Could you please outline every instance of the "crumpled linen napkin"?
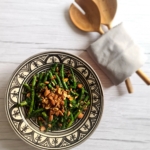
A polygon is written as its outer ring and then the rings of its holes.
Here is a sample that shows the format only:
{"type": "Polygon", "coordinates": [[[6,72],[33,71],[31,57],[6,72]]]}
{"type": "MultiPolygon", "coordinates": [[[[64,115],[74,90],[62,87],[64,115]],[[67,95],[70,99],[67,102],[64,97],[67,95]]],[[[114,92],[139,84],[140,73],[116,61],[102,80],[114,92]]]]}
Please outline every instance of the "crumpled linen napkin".
{"type": "Polygon", "coordinates": [[[115,85],[119,84],[129,77],[135,72],[145,63],[146,59],[146,57],[141,49],[132,39],[126,31],[122,23],[113,28],[103,35],[96,41],[89,46],[87,50],[89,54],[98,65],[101,69],[109,78],[115,85]]]}

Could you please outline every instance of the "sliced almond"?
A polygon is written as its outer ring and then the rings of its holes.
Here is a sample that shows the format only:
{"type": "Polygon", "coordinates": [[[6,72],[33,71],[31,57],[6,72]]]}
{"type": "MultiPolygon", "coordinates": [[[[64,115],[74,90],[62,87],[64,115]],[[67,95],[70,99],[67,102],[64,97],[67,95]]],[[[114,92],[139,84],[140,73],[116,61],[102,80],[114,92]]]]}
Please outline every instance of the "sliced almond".
{"type": "Polygon", "coordinates": [[[52,110],[50,110],[50,115],[54,115],[56,113],[52,110]]]}
{"type": "Polygon", "coordinates": [[[55,107],[56,108],[53,108],[54,111],[58,111],[59,109],[55,107]]]}
{"type": "Polygon", "coordinates": [[[49,93],[48,98],[51,100],[53,100],[53,96],[50,94],[49,93]]]}
{"type": "Polygon", "coordinates": [[[59,111],[56,111],[55,114],[57,116],[59,116],[59,111]]]}
{"type": "Polygon", "coordinates": [[[83,113],[79,113],[78,117],[79,119],[83,118],[84,114],[83,113]]]}
{"type": "Polygon", "coordinates": [[[68,95],[67,94],[67,98],[70,98],[72,96],[68,95]]]}
{"type": "Polygon", "coordinates": [[[61,88],[58,88],[58,94],[61,95],[62,95],[62,93],[61,88]]]}
{"type": "Polygon", "coordinates": [[[55,100],[51,100],[51,103],[54,107],[55,105],[55,100]]]}
{"type": "Polygon", "coordinates": [[[49,104],[49,100],[47,98],[45,102],[46,105],[49,104]]]}
{"type": "Polygon", "coordinates": [[[49,81],[45,81],[45,84],[49,84],[49,81]]]}
{"type": "Polygon", "coordinates": [[[70,111],[68,111],[67,116],[70,116],[70,111]]]}
{"type": "Polygon", "coordinates": [[[28,94],[25,96],[29,98],[31,95],[30,93],[26,93],[28,94]]]}
{"type": "Polygon", "coordinates": [[[48,124],[48,127],[51,128],[53,126],[50,124],[48,124]]]}
{"type": "Polygon", "coordinates": [[[64,114],[65,110],[64,109],[61,110],[64,114]]]}
{"type": "Polygon", "coordinates": [[[48,105],[46,106],[45,107],[46,110],[50,109],[50,105],[48,105]]]}
{"type": "Polygon", "coordinates": [[[64,101],[61,101],[60,104],[63,105],[64,105],[64,101]]]}
{"type": "Polygon", "coordinates": [[[52,92],[51,95],[53,97],[56,95],[52,92]]]}
{"type": "Polygon", "coordinates": [[[62,116],[63,116],[63,112],[61,111],[59,111],[59,115],[62,116]]]}
{"type": "Polygon", "coordinates": [[[53,119],[53,115],[50,115],[49,117],[49,121],[52,121],[53,119]]]}
{"type": "Polygon", "coordinates": [[[71,102],[73,99],[73,97],[70,96],[69,99],[71,102]]]}
{"type": "Polygon", "coordinates": [[[64,78],[64,82],[67,82],[68,80],[68,78],[64,78]]]}
{"type": "Polygon", "coordinates": [[[50,94],[50,90],[46,89],[44,93],[44,95],[45,97],[49,95],[50,94]]]}
{"type": "Polygon", "coordinates": [[[46,130],[47,129],[43,126],[41,126],[40,128],[40,132],[41,130],[42,132],[46,130]]]}
{"type": "Polygon", "coordinates": [[[78,88],[82,88],[84,86],[82,84],[78,84],[77,86],[78,88]]]}
{"type": "Polygon", "coordinates": [[[57,100],[58,99],[58,95],[56,94],[55,93],[54,99],[57,100]]]}
{"type": "Polygon", "coordinates": [[[67,97],[67,92],[65,90],[63,93],[64,98],[65,97],[67,97]]]}

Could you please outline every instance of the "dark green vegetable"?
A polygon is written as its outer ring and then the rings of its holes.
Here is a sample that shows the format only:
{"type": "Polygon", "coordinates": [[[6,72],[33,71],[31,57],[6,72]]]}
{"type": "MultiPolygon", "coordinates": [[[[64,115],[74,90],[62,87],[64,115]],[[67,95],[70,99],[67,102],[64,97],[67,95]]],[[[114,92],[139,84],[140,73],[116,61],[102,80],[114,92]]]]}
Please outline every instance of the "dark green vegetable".
{"type": "Polygon", "coordinates": [[[50,70],[49,72],[49,76],[51,80],[53,83],[53,84],[57,85],[57,83],[54,76],[50,70]]]}
{"type": "Polygon", "coordinates": [[[64,80],[64,64],[61,65],[60,74],[61,80],[65,89],[66,89],[67,91],[68,87],[65,81],[64,80]]]}
{"type": "Polygon", "coordinates": [[[73,114],[71,112],[70,114],[70,121],[68,125],[67,124],[67,128],[68,128],[73,124],[74,120],[73,114]]]}
{"type": "Polygon", "coordinates": [[[53,90],[54,89],[51,83],[49,83],[48,86],[49,89],[53,90]]]}
{"type": "Polygon", "coordinates": [[[42,116],[47,120],[48,118],[47,114],[45,113],[47,112],[42,112],[42,116]]]}
{"type": "Polygon", "coordinates": [[[43,84],[44,83],[48,80],[49,73],[45,73],[43,80],[43,84]]]}
{"type": "Polygon", "coordinates": [[[46,85],[45,83],[39,83],[38,87],[40,91],[41,90],[44,89],[46,85]]]}
{"type": "Polygon", "coordinates": [[[58,85],[61,87],[63,87],[62,83],[60,79],[60,78],[56,72],[55,74],[56,78],[58,82],[58,85]]]}
{"type": "Polygon", "coordinates": [[[78,98],[78,102],[80,102],[82,100],[84,93],[84,88],[82,87],[78,98]]]}
{"type": "Polygon", "coordinates": [[[28,114],[28,116],[29,118],[33,110],[34,106],[34,102],[35,92],[35,88],[34,90],[36,83],[36,76],[34,75],[33,77],[31,91],[31,103],[28,114]]]}
{"type": "Polygon", "coordinates": [[[86,97],[84,99],[85,103],[89,98],[89,95],[86,95],[86,97]]]}
{"type": "Polygon", "coordinates": [[[81,112],[82,111],[78,110],[75,115],[74,118],[75,120],[77,117],[81,112]]]}
{"type": "Polygon", "coordinates": [[[54,72],[55,72],[58,65],[56,62],[51,68],[52,73],[54,74],[54,72]]]}
{"type": "Polygon", "coordinates": [[[18,104],[19,107],[27,106],[31,103],[29,99],[27,100],[25,100],[18,104]]]}
{"type": "Polygon", "coordinates": [[[41,82],[42,84],[42,79],[44,74],[42,71],[39,75],[39,77],[37,85],[38,87],[41,82]]]}
{"type": "Polygon", "coordinates": [[[77,82],[73,71],[71,67],[70,71],[71,70],[72,77],[73,79],[73,83],[72,88],[76,89],[77,85],[77,82]]]}
{"type": "Polygon", "coordinates": [[[31,90],[30,86],[26,83],[23,84],[23,85],[25,88],[26,89],[29,91],[31,91],[31,90]]]}
{"type": "Polygon", "coordinates": [[[74,96],[79,96],[79,94],[78,93],[71,90],[70,93],[74,96]]]}
{"type": "Polygon", "coordinates": [[[38,115],[39,115],[39,113],[44,111],[44,108],[40,108],[36,110],[31,113],[30,117],[34,117],[38,115]]]}

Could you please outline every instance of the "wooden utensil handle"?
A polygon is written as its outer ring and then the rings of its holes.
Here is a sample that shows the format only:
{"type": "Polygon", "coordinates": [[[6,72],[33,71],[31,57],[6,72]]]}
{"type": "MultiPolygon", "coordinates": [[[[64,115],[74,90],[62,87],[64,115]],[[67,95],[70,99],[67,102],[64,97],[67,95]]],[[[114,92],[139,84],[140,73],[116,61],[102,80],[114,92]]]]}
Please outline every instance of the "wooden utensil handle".
{"type": "Polygon", "coordinates": [[[142,80],[148,85],[150,85],[150,78],[140,69],[135,72],[139,75],[139,78],[140,76],[142,80]]]}
{"type": "Polygon", "coordinates": [[[131,78],[127,78],[125,81],[126,86],[129,93],[133,93],[133,89],[130,79],[131,78]]]}

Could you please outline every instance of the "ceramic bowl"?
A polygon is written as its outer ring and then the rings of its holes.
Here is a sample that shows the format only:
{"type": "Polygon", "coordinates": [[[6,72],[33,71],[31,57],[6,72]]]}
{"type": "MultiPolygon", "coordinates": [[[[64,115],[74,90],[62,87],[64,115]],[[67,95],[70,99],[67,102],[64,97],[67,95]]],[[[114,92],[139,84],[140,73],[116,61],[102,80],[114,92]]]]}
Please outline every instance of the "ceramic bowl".
{"type": "Polygon", "coordinates": [[[5,108],[7,117],[10,124],[12,128],[21,139],[32,146],[40,149],[55,150],[70,149],[80,144],[84,141],[91,135],[98,125],[100,121],[102,115],[103,109],[103,94],[101,82],[95,72],[89,64],[80,58],[74,55],[67,53],[55,51],[45,52],[33,56],[24,61],[15,71],[12,76],[8,85],[6,93],[5,104],[5,108]],[[38,125],[31,119],[26,119],[26,114],[24,108],[19,108],[15,106],[16,103],[20,103],[23,99],[22,93],[23,91],[23,84],[30,81],[34,74],[44,71],[48,70],[54,62],[61,64],[63,63],[66,69],[72,67],[77,78],[84,86],[89,93],[90,97],[90,101],[91,103],[83,118],[75,122],[70,128],[63,130],[43,132],[40,131],[38,125]]]}

